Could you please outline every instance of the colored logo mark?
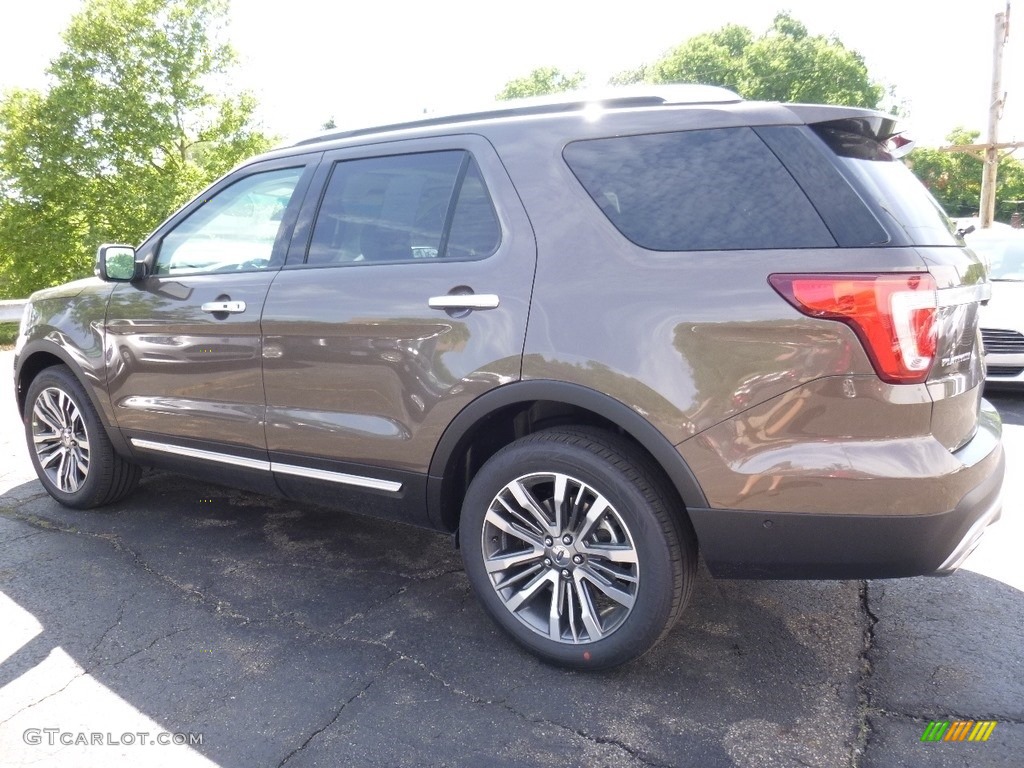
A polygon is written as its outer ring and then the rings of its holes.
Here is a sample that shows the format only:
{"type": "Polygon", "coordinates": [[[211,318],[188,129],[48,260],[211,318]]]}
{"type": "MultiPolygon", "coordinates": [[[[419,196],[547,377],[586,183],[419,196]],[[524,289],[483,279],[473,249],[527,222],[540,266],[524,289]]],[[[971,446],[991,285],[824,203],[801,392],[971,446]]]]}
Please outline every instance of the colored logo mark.
{"type": "Polygon", "coordinates": [[[998,721],[931,721],[925,729],[921,737],[921,741],[926,742],[951,741],[968,741],[977,742],[988,741],[998,721]]]}

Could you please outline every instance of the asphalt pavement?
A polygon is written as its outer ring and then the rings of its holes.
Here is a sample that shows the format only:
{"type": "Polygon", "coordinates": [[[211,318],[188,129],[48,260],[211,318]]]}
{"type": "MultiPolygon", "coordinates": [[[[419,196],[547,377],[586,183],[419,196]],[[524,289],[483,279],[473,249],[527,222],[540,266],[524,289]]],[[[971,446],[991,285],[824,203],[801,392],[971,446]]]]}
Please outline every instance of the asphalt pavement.
{"type": "MultiPolygon", "coordinates": [[[[842,766],[1020,766],[1024,749],[1024,532],[1020,512],[1024,493],[1024,395],[992,397],[1004,416],[1008,467],[1004,516],[961,571],[951,577],[859,582],[715,581],[702,569],[689,610],[665,643],[632,665],[604,674],[566,672],[544,665],[522,651],[492,625],[470,593],[458,553],[447,536],[152,472],[130,499],[105,509],[82,513],[54,504],[33,477],[7,373],[0,385],[0,766],[221,766],[225,768],[336,766],[842,766]],[[921,735],[931,721],[997,721],[987,742],[922,742],[921,735]]],[[[0,352],[0,372],[11,371],[12,352],[0,352]]]]}

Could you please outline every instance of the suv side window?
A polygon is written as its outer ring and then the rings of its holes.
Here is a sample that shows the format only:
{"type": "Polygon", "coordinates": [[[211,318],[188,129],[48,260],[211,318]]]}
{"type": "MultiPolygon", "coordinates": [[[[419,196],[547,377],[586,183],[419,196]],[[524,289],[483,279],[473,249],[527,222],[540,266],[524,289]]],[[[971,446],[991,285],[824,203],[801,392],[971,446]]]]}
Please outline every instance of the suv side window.
{"type": "Polygon", "coordinates": [[[647,249],[665,251],[835,247],[835,241],[806,196],[783,165],[752,129],[743,127],[628,136],[572,142],[564,149],[564,158],[584,187],[615,227],[632,242],[647,249]]]}
{"type": "Polygon", "coordinates": [[[471,160],[463,179],[460,192],[452,212],[450,229],[447,238],[447,250],[446,255],[450,258],[478,258],[490,255],[496,251],[500,241],[501,231],[492,203],[476,162],[471,160]]]}
{"type": "Polygon", "coordinates": [[[241,179],[206,201],[162,239],[155,263],[155,274],[166,275],[172,274],[259,270],[269,267],[283,217],[305,168],[300,167],[261,172],[241,179]]]}
{"type": "Polygon", "coordinates": [[[314,225],[306,260],[308,265],[338,265],[409,261],[423,259],[474,259],[492,255],[500,242],[500,227],[490,198],[475,161],[468,152],[457,150],[338,161],[333,168],[314,225]]]}

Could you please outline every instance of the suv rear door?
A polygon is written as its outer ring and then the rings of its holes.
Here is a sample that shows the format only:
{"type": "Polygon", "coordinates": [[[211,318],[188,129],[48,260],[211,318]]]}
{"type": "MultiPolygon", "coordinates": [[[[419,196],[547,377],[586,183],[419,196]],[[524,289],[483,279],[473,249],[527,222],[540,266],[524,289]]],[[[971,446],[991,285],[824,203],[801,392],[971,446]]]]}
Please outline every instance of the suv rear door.
{"type": "Polygon", "coordinates": [[[322,494],[358,510],[361,497],[347,492],[371,490],[376,513],[387,513],[391,501],[396,515],[423,514],[423,481],[436,444],[449,422],[466,404],[489,389],[519,378],[536,254],[530,223],[492,146],[480,136],[465,136],[397,142],[326,152],[294,235],[286,264],[270,289],[263,317],[268,449],[278,483],[286,493],[316,500],[322,494]]]}

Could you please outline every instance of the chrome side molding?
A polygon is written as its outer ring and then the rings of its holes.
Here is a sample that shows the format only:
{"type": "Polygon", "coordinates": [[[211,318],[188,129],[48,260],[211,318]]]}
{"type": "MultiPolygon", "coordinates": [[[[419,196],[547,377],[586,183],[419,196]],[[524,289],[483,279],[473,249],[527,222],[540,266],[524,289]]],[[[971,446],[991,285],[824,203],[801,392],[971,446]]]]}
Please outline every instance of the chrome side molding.
{"type": "Polygon", "coordinates": [[[226,454],[147,440],[131,438],[132,446],[145,450],[166,453],[253,469],[271,471],[271,462],[226,454]]]}
{"type": "Polygon", "coordinates": [[[271,471],[284,474],[339,483],[354,486],[386,491],[396,493],[400,491],[403,483],[331,471],[274,462],[270,462],[271,471]]]}
{"type": "Polygon", "coordinates": [[[401,491],[403,484],[398,482],[290,464],[254,459],[206,450],[135,438],[131,438],[130,442],[135,447],[140,449],[183,456],[246,468],[338,483],[346,485],[396,493],[401,491]]]}

